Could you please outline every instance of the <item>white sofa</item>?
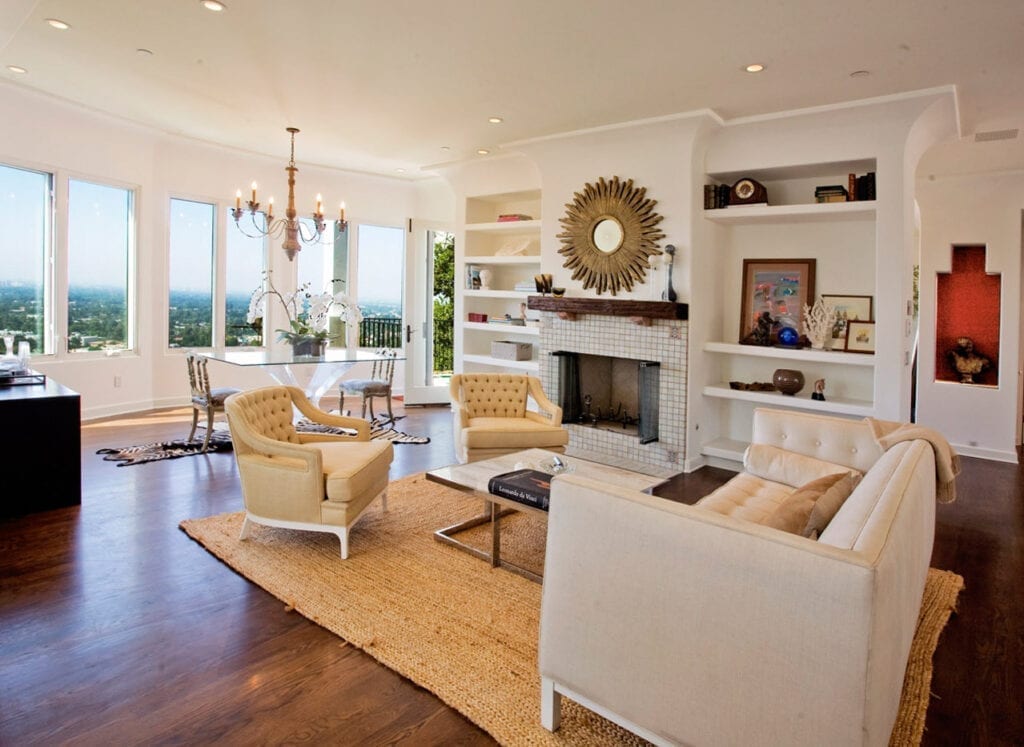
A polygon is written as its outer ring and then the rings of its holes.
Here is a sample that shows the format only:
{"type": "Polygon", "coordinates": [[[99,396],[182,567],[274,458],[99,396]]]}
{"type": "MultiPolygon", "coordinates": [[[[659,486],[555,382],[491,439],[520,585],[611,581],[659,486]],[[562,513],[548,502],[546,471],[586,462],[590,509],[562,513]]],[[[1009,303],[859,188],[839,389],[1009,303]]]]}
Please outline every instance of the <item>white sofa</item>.
{"type": "MultiPolygon", "coordinates": [[[[896,718],[902,683],[931,556],[935,521],[936,469],[933,447],[925,440],[903,441],[883,452],[866,422],[764,409],[756,411],[752,443],[769,445],[865,473],[817,541],[696,506],[685,505],[566,474],[553,480],[540,628],[539,665],[542,682],[542,724],[551,731],[559,727],[561,696],[568,697],[658,744],[715,745],[886,745],[896,718]]],[[[741,473],[717,492],[737,489],[763,497],[779,486],[792,493],[796,485],[741,473]]],[[[793,479],[785,464],[776,463],[777,477],[793,479]]]]}

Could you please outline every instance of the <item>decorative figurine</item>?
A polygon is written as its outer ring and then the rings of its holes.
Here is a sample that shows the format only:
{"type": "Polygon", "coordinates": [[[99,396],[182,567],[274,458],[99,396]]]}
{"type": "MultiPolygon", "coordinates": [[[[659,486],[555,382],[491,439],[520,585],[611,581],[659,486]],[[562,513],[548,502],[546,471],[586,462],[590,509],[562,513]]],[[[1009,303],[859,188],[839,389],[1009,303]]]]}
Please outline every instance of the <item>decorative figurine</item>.
{"type": "Polygon", "coordinates": [[[812,400],[825,401],[824,391],[825,387],[825,378],[815,380],[813,391],[811,396],[812,400]]]}
{"type": "Polygon", "coordinates": [[[765,311],[759,316],[755,327],[741,342],[743,344],[750,344],[764,346],[771,346],[772,330],[776,323],[776,320],[772,318],[769,312],[765,311]]]}
{"type": "Polygon", "coordinates": [[[960,383],[974,384],[974,376],[981,374],[989,368],[991,363],[988,358],[975,352],[973,340],[968,337],[958,337],[957,342],[957,347],[948,351],[947,355],[951,364],[961,376],[960,383]]]}
{"type": "Polygon", "coordinates": [[[674,260],[676,249],[674,245],[669,244],[665,248],[664,252],[666,256],[667,276],[667,286],[662,296],[663,300],[671,302],[676,302],[677,298],[677,294],[673,287],[672,280],[672,276],[674,260]]]}

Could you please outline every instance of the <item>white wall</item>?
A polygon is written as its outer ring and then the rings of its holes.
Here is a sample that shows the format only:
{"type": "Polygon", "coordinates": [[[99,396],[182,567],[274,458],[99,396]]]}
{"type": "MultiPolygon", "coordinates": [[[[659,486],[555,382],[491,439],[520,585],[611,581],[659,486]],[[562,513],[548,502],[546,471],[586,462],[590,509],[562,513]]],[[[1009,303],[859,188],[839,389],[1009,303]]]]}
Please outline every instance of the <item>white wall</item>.
{"type": "MultiPolygon", "coordinates": [[[[278,160],[212,146],[139,127],[7,84],[0,84],[0,162],[66,172],[72,175],[127,184],[137,187],[137,236],[138,340],[137,353],[109,357],[84,354],[34,357],[33,366],[82,394],[83,417],[88,418],[173,404],[187,404],[187,381],[181,352],[166,349],[168,206],[170,196],[187,196],[219,202],[221,212],[234,203],[235,190],[257,180],[262,196],[273,194],[282,212],[287,193],[286,173],[288,138],[283,126],[278,160]],[[114,376],[121,377],[122,387],[113,387],[114,376]]],[[[452,221],[453,202],[447,186],[439,179],[416,183],[301,164],[301,138],[296,146],[300,157],[296,200],[301,213],[312,207],[316,192],[323,193],[328,215],[343,198],[346,202],[346,216],[354,229],[359,222],[403,227],[409,217],[452,221]]],[[[251,386],[272,382],[264,372],[210,368],[218,383],[251,386]]],[[[270,257],[277,279],[291,283],[293,268],[279,247],[271,247],[270,257]]],[[[58,192],[57,211],[64,209],[58,192]]]]}
{"type": "Polygon", "coordinates": [[[959,453],[1015,462],[1020,426],[1021,351],[1020,342],[1022,223],[1024,207],[1024,172],[929,177],[926,172],[917,182],[917,198],[921,215],[920,332],[917,421],[945,433],[959,453]],[[952,245],[985,245],[987,271],[1001,274],[1000,337],[998,387],[992,388],[935,381],[936,356],[946,353],[935,349],[936,314],[942,313],[936,303],[936,273],[951,271],[952,245]]]}

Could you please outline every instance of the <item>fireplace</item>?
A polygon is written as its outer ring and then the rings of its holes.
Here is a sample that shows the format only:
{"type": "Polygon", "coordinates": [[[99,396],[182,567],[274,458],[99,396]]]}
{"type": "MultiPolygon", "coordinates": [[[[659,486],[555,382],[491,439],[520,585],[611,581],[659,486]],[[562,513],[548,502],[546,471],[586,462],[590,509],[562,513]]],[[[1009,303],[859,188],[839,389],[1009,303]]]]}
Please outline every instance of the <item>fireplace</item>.
{"type": "Polygon", "coordinates": [[[620,433],[637,437],[642,445],[658,440],[660,363],[656,361],[630,359],[565,351],[556,351],[558,387],[555,400],[563,409],[563,421],[620,433]]]}

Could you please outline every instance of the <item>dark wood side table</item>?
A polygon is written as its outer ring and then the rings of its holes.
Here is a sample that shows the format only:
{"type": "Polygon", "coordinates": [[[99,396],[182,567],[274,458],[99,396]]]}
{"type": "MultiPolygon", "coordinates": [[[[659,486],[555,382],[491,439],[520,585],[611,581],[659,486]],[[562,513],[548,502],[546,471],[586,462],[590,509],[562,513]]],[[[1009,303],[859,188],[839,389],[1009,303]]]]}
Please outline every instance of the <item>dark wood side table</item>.
{"type": "Polygon", "coordinates": [[[81,437],[80,394],[48,378],[44,384],[0,386],[0,517],[8,517],[81,504],[81,437]]]}

